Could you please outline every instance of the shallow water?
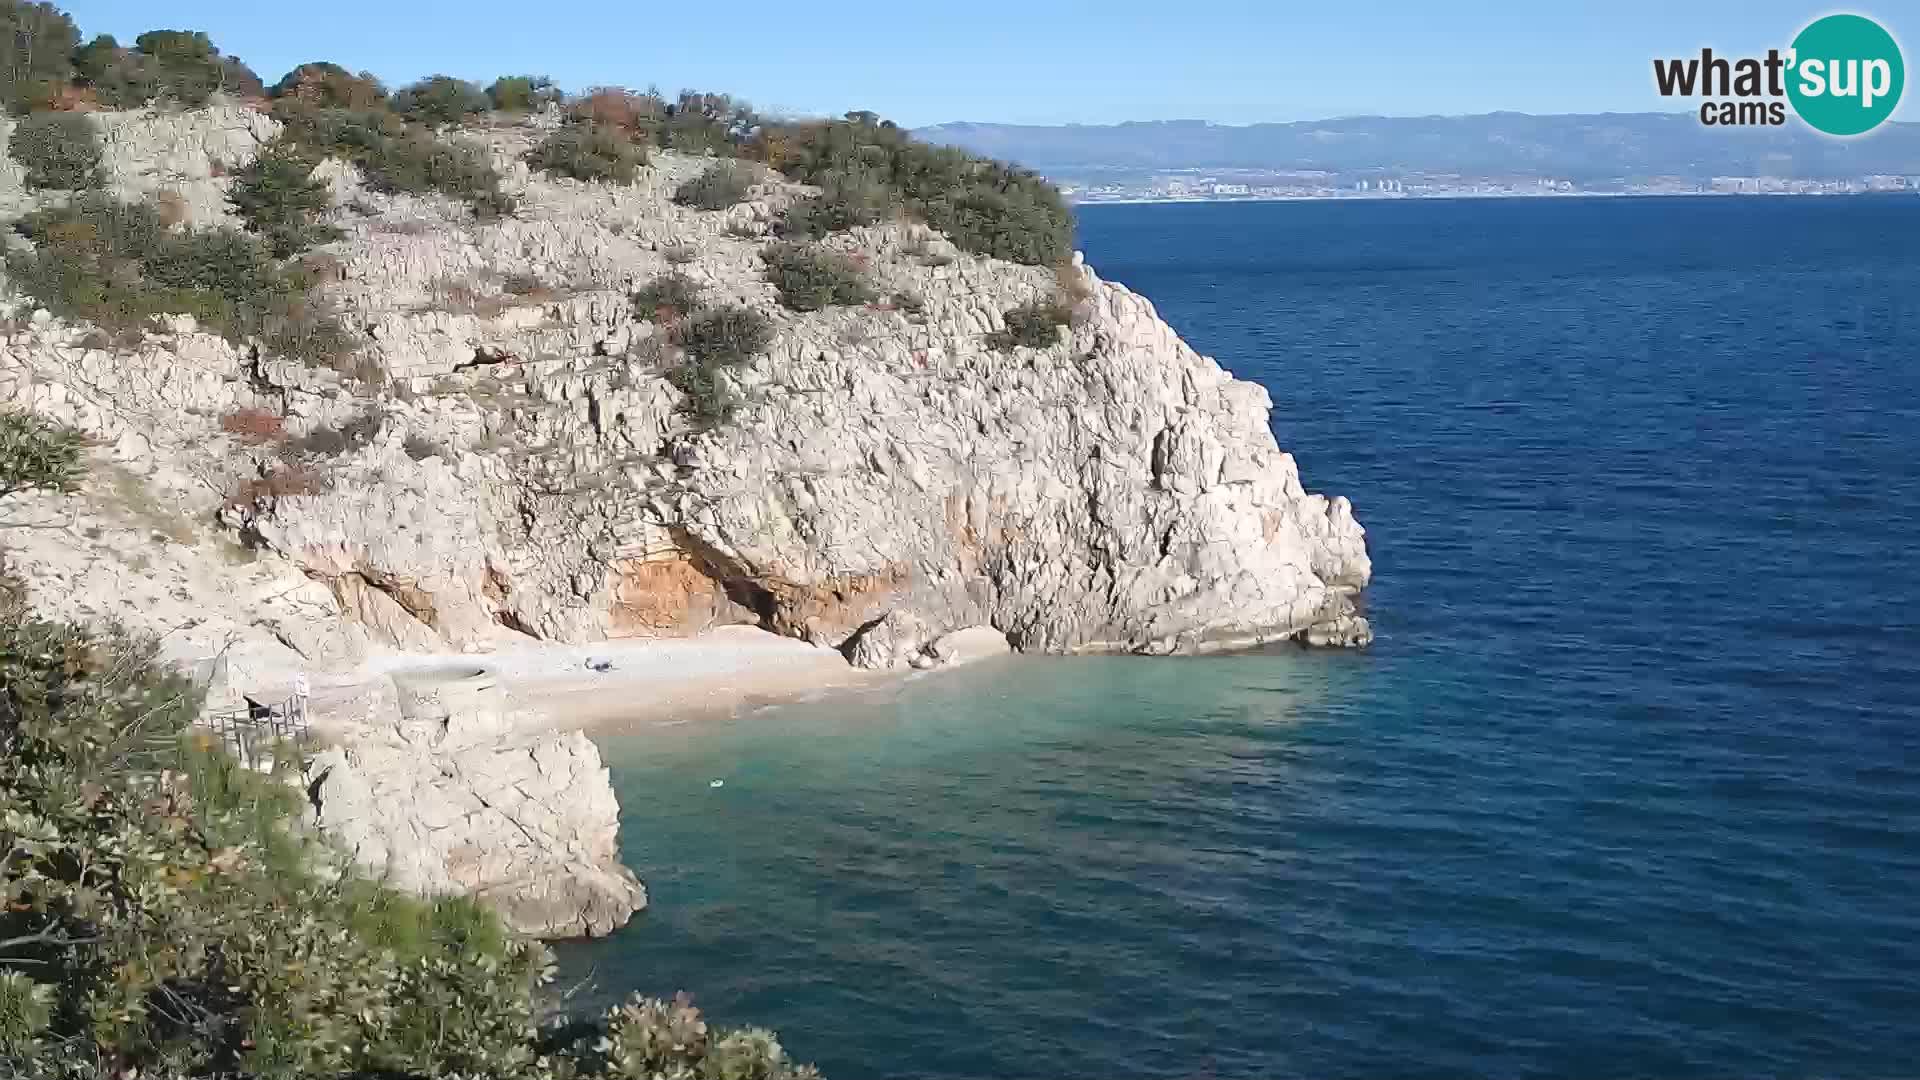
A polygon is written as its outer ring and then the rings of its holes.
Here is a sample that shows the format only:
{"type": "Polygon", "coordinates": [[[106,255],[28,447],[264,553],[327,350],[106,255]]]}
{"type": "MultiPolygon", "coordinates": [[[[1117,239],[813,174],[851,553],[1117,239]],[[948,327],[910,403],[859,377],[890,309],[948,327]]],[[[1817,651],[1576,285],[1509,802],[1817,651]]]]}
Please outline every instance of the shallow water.
{"type": "Polygon", "coordinates": [[[597,997],[686,988],[720,1021],[765,1023],[832,1077],[1886,1075],[1911,1072],[1920,1003],[1920,563],[1920,199],[1689,199],[1095,207],[1083,212],[1083,245],[1102,274],[1147,294],[1197,347],[1274,391],[1274,428],[1313,488],[1352,496],[1377,562],[1369,603],[1381,641],[1367,653],[1272,652],[1196,659],[1015,659],[867,694],[604,743],[626,815],[624,854],[654,889],[654,909],[608,941],[563,950],[569,974],[593,969],[597,997]]]}

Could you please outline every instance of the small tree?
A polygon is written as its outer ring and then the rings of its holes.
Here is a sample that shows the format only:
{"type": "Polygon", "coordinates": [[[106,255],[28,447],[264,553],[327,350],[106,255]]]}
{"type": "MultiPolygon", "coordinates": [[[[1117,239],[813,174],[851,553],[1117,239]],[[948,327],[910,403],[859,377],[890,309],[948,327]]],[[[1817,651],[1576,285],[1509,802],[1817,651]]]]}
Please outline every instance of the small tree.
{"type": "Polygon", "coordinates": [[[762,252],[768,281],[775,285],[785,306],[798,311],[817,311],[829,306],[864,304],[877,298],[859,265],[846,256],[824,250],[814,245],[796,242],[783,242],[771,245],[762,252]]]}
{"type": "Polygon", "coordinates": [[[317,107],[359,110],[384,109],[387,104],[387,91],[378,79],[370,73],[364,72],[356,76],[339,65],[328,62],[309,62],[295,67],[270,89],[269,94],[276,99],[290,98],[317,107]]]}
{"type": "Polygon", "coordinates": [[[731,162],[721,162],[679,185],[672,199],[678,205],[706,211],[715,211],[729,208],[745,200],[752,189],[753,176],[747,167],[731,162]]]}
{"type": "Polygon", "coordinates": [[[153,60],[160,73],[158,95],[190,107],[202,105],[225,84],[228,69],[207,34],[195,31],[154,30],[136,37],[136,50],[153,60]]]}
{"type": "Polygon", "coordinates": [[[461,123],[470,117],[486,111],[490,103],[486,94],[470,82],[445,75],[434,75],[408,86],[395,94],[392,103],[395,110],[410,119],[434,125],[449,125],[461,123]]]}
{"type": "Polygon", "coordinates": [[[81,457],[87,441],[80,433],[20,410],[0,410],[0,499],[28,490],[44,490],[68,494],[75,490],[85,470],[81,457]]]}
{"type": "Polygon", "coordinates": [[[331,206],[331,192],[327,184],[312,177],[319,159],[291,143],[278,139],[260,152],[247,166],[235,174],[228,198],[249,230],[265,239],[276,257],[287,258],[314,245],[326,243],[338,237],[339,231],[318,220],[331,206]]]}
{"type": "Polygon", "coordinates": [[[29,188],[75,190],[100,187],[102,183],[100,169],[102,150],[97,133],[85,116],[77,113],[39,113],[19,121],[9,138],[8,153],[26,169],[26,183],[29,188]]]}
{"type": "Polygon", "coordinates": [[[544,76],[502,76],[489,86],[486,93],[494,109],[502,112],[522,114],[535,112],[560,99],[560,92],[551,79],[544,76]]]}

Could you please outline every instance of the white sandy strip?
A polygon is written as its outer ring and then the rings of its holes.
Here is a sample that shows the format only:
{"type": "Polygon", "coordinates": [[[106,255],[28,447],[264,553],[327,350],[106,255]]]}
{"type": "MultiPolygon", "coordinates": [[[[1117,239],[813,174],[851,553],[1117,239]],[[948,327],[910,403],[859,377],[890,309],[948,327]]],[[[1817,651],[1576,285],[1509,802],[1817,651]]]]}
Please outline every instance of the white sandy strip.
{"type": "Polygon", "coordinates": [[[685,720],[694,716],[731,713],[740,707],[799,698],[827,688],[870,684],[887,676],[852,668],[838,652],[745,626],[723,627],[689,639],[620,640],[578,645],[528,643],[492,652],[391,655],[370,662],[359,678],[417,670],[483,669],[508,693],[510,704],[544,726],[642,727],[685,720]]]}

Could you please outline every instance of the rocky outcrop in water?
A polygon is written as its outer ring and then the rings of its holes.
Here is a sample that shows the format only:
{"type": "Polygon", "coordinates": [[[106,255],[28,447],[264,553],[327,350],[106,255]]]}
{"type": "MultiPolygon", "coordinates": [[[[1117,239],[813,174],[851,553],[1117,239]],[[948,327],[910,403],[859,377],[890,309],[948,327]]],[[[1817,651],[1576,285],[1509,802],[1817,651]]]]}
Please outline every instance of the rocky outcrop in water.
{"type": "Polygon", "coordinates": [[[618,806],[596,748],[582,733],[528,732],[534,725],[510,714],[504,699],[482,670],[442,670],[402,674],[357,695],[355,724],[309,761],[304,772],[311,802],[310,821],[372,873],[395,887],[423,894],[467,893],[497,909],[511,928],[545,937],[591,936],[609,933],[646,905],[646,891],[617,857],[618,806]]]}

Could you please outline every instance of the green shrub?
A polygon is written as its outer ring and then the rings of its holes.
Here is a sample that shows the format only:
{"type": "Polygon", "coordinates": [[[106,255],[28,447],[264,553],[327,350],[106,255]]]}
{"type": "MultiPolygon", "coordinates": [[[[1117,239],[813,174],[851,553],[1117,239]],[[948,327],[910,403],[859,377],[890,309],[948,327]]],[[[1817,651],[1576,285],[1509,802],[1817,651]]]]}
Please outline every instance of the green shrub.
{"type": "Polygon", "coordinates": [[[759,124],[758,117],[746,102],[724,94],[683,90],[676,100],[652,126],[653,139],[658,145],[683,153],[694,154],[735,155],[759,124]]]}
{"type": "Polygon", "coordinates": [[[819,1073],[810,1066],[792,1064],[772,1032],[753,1028],[725,1033],[712,1031],[684,993],[668,1001],[635,995],[608,1015],[604,1052],[607,1073],[621,1080],[653,1080],[658,1077],[712,1078],[716,1080],[819,1080],[819,1073]]]}
{"type": "Polygon", "coordinates": [[[339,157],[358,165],[371,188],[389,192],[438,192],[465,201],[482,217],[511,212],[511,199],[499,190],[500,179],[482,152],[471,146],[447,142],[417,128],[409,128],[397,114],[379,109],[354,109],[308,105],[300,96],[284,96],[274,110],[285,126],[281,138],[314,154],[339,157]]]}
{"type": "Polygon", "coordinates": [[[672,199],[678,205],[706,211],[723,210],[738,204],[747,198],[753,184],[753,177],[747,168],[733,162],[721,162],[711,166],[696,176],[680,184],[672,199]]]}
{"type": "Polygon", "coordinates": [[[388,96],[385,87],[370,73],[364,72],[356,76],[337,64],[326,62],[310,62],[295,67],[270,89],[269,94],[274,99],[289,99],[311,107],[362,111],[386,109],[388,96]]]}
{"type": "Polygon", "coordinates": [[[669,322],[692,314],[700,305],[703,288],[700,284],[681,274],[671,273],[656,278],[634,293],[631,298],[636,317],[649,321],[669,322]]]}
{"type": "Polygon", "coordinates": [[[1072,310],[1059,300],[1032,301],[1003,313],[1004,329],[988,335],[991,347],[1005,351],[1018,347],[1043,348],[1059,344],[1059,327],[1069,324],[1072,310]]]}
{"type": "Polygon", "coordinates": [[[363,165],[369,184],[378,191],[422,193],[432,190],[469,203],[482,216],[496,215],[511,209],[511,202],[499,189],[500,178],[482,152],[469,146],[447,142],[422,131],[410,131],[381,145],[363,165]]]}
{"type": "Polygon", "coordinates": [[[455,125],[486,111],[490,103],[486,94],[472,83],[446,75],[434,75],[410,85],[395,94],[392,102],[394,110],[410,120],[433,125],[455,125]]]}
{"type": "Polygon", "coordinates": [[[689,357],[705,363],[728,365],[741,363],[765,351],[772,341],[773,329],[768,319],[757,311],[736,305],[723,305],[697,312],[674,328],[673,340],[689,357]]]}
{"type": "Polygon", "coordinates": [[[486,90],[486,95],[494,109],[503,112],[521,114],[535,112],[560,99],[560,92],[551,79],[544,76],[504,76],[494,81],[486,90]]]}
{"type": "Polygon", "coordinates": [[[75,490],[85,469],[81,456],[87,441],[77,432],[20,410],[0,408],[0,499],[27,490],[43,490],[66,494],[75,490]]]}
{"type": "Polygon", "coordinates": [[[228,198],[248,229],[265,240],[276,257],[287,258],[315,245],[327,243],[339,238],[339,231],[318,219],[331,208],[331,192],[327,184],[311,177],[319,161],[316,156],[285,140],[275,140],[260,152],[251,163],[234,174],[228,198]]]}
{"type": "Polygon", "coordinates": [[[550,134],[525,155],[529,167],[587,182],[632,183],[639,168],[647,163],[645,151],[613,128],[590,123],[566,126],[550,134]]]}
{"type": "Polygon", "coordinates": [[[377,365],[350,363],[350,355],[354,349],[352,337],[345,327],[306,291],[275,298],[260,317],[255,332],[265,353],[317,367],[324,366],[368,382],[380,381],[377,365]]]}
{"type": "Polygon", "coordinates": [[[925,309],[925,298],[917,293],[901,291],[893,293],[889,302],[893,308],[911,315],[917,315],[923,313],[925,309]]]}
{"type": "Polygon", "coordinates": [[[94,128],[84,115],[76,113],[38,113],[18,121],[9,137],[8,150],[10,156],[24,167],[28,188],[76,190],[96,188],[102,185],[100,169],[102,147],[94,128]]]}
{"type": "Polygon", "coordinates": [[[170,232],[152,205],[123,203],[103,194],[87,194],[64,206],[41,209],[15,222],[16,229],[36,242],[34,250],[8,252],[7,270],[16,287],[59,316],[94,322],[107,330],[138,333],[158,314],[191,314],[206,327],[240,343],[257,336],[274,352],[281,341],[299,337],[309,349],[322,337],[340,334],[306,299],[312,283],[302,270],[279,266],[264,242],[231,228],[170,232]]]}
{"type": "Polygon", "coordinates": [[[962,250],[1032,265],[1052,264],[1072,255],[1073,218],[1057,189],[1033,172],[948,147],[935,147],[915,140],[905,131],[868,113],[855,113],[840,121],[765,126],[756,136],[751,152],[792,179],[825,186],[836,175],[866,174],[893,190],[905,207],[944,233],[962,250]]]}
{"type": "Polygon", "coordinates": [[[833,172],[819,179],[820,194],[797,201],[782,214],[780,230],[786,235],[818,238],[832,232],[876,224],[888,219],[899,209],[899,198],[890,187],[869,171],[862,170],[851,173],[833,172]]]}
{"type": "Polygon", "coordinates": [[[874,300],[875,295],[859,265],[851,258],[804,243],[782,242],[768,246],[762,253],[767,280],[775,285],[785,306],[798,311],[817,311],[829,306],[865,304],[874,300]]]}
{"type": "Polygon", "coordinates": [[[11,112],[24,113],[33,108],[43,108],[54,99],[73,74],[71,58],[80,41],[79,31],[69,17],[51,4],[11,0],[0,0],[0,102],[11,112]]]}
{"type": "Polygon", "coordinates": [[[772,327],[767,318],[754,310],[734,305],[727,305],[696,312],[676,325],[671,339],[685,354],[681,363],[668,372],[669,381],[687,396],[686,409],[698,424],[709,425],[722,422],[736,401],[723,372],[765,351],[772,340],[772,327]]]}

